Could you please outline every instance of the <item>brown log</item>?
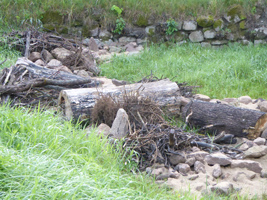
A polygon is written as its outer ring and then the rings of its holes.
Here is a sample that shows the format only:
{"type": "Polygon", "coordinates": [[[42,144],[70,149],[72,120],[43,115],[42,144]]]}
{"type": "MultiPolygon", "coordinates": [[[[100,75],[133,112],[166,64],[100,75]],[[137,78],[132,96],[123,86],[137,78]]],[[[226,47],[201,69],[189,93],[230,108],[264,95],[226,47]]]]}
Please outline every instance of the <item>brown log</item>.
{"type": "Polygon", "coordinates": [[[178,85],[174,82],[167,79],[159,81],[146,83],[139,83],[121,86],[113,86],[94,88],[75,89],[69,90],[64,90],[60,92],[58,105],[63,108],[63,111],[67,119],[86,119],[90,118],[91,113],[97,99],[102,95],[110,95],[114,97],[121,97],[124,92],[129,93],[138,92],[142,96],[150,98],[158,103],[161,107],[166,107],[169,112],[175,114],[180,113],[180,107],[182,103],[182,98],[180,97],[180,93],[178,85]]]}
{"type": "Polygon", "coordinates": [[[247,137],[251,139],[259,137],[263,133],[264,125],[267,120],[267,113],[255,110],[240,108],[228,105],[195,100],[190,103],[186,105],[183,111],[183,118],[184,120],[189,116],[187,120],[190,125],[196,128],[215,134],[215,135],[220,133],[224,130],[226,134],[232,134],[238,137],[247,137]]]}

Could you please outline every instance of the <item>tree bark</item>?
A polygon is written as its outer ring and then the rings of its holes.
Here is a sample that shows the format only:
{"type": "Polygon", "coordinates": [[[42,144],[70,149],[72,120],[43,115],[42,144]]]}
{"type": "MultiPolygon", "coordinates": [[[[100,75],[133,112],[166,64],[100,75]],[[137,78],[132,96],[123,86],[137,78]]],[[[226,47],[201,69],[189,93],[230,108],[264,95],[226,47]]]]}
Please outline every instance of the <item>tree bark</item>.
{"type": "Polygon", "coordinates": [[[156,102],[162,107],[164,107],[172,114],[176,115],[180,113],[180,106],[186,103],[180,95],[179,86],[174,82],[172,82],[167,79],[159,81],[146,83],[139,83],[121,86],[111,86],[107,87],[76,89],[68,90],[64,90],[60,92],[58,104],[62,107],[67,119],[80,119],[82,120],[90,118],[91,113],[97,99],[102,95],[110,95],[113,97],[122,97],[123,93],[139,93],[141,96],[150,98],[156,102]]]}
{"type": "Polygon", "coordinates": [[[240,108],[228,105],[207,102],[195,100],[190,103],[186,105],[183,111],[183,119],[186,120],[186,117],[190,125],[196,128],[200,128],[200,130],[209,132],[215,134],[215,135],[220,133],[224,130],[226,134],[232,134],[238,137],[244,137],[246,136],[251,139],[259,137],[262,133],[267,119],[267,113],[255,110],[240,108]]]}

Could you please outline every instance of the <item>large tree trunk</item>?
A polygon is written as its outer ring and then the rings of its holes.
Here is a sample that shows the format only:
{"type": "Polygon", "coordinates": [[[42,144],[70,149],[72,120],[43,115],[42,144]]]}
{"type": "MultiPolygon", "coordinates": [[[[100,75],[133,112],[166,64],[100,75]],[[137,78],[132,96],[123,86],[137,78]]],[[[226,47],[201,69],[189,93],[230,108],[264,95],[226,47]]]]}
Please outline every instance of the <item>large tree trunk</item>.
{"type": "Polygon", "coordinates": [[[183,118],[192,126],[200,129],[214,134],[218,134],[223,131],[227,134],[232,134],[238,137],[244,137],[246,136],[251,139],[258,137],[262,134],[267,118],[267,114],[263,112],[258,111],[249,109],[245,109],[223,104],[219,104],[195,100],[185,106],[185,108],[183,111],[183,118]]]}
{"type": "Polygon", "coordinates": [[[121,97],[125,93],[139,93],[141,96],[148,97],[157,102],[160,106],[165,107],[171,113],[176,114],[176,115],[180,113],[180,106],[186,104],[186,103],[180,95],[179,87],[176,83],[166,79],[160,81],[145,83],[139,83],[121,86],[114,86],[99,88],[88,88],[80,89],[64,90],[60,92],[59,99],[59,105],[62,107],[67,119],[86,119],[90,118],[91,113],[97,99],[102,95],[110,95],[114,97],[121,97]]]}

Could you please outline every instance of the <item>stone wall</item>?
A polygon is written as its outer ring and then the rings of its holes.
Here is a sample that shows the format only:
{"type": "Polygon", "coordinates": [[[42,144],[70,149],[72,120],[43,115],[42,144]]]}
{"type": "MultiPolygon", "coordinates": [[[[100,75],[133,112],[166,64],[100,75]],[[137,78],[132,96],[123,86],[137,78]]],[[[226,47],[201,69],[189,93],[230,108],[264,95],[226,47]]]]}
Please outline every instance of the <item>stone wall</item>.
{"type": "Polygon", "coordinates": [[[114,24],[103,27],[97,19],[91,17],[83,18],[78,18],[70,20],[68,17],[55,12],[46,13],[42,21],[46,30],[56,31],[62,34],[73,34],[77,36],[83,36],[83,38],[88,38],[93,37],[99,39],[103,42],[111,42],[118,41],[122,43],[137,42],[137,44],[142,44],[148,42],[156,43],[169,41],[181,44],[189,41],[195,43],[200,43],[202,47],[219,46],[224,45],[230,42],[238,42],[247,45],[252,45],[267,44],[267,7],[262,5],[256,6],[253,14],[247,16],[240,5],[234,5],[224,15],[219,18],[213,18],[213,16],[200,16],[195,20],[176,21],[177,25],[177,30],[171,35],[167,35],[166,33],[168,26],[166,22],[150,23],[141,23],[127,24],[121,35],[113,34],[115,26],[114,24]]]}

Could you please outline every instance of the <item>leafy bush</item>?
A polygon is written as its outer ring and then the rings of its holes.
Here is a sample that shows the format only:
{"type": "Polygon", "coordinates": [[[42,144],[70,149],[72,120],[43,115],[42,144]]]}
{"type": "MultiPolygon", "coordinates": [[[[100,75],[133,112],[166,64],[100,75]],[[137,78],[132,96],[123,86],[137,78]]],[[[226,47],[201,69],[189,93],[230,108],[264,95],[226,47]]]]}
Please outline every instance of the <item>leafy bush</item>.
{"type": "Polygon", "coordinates": [[[170,18],[171,19],[167,20],[167,26],[166,35],[171,35],[176,31],[178,31],[177,26],[178,25],[174,20],[170,18]]]}
{"type": "Polygon", "coordinates": [[[121,16],[121,14],[123,10],[124,9],[117,7],[119,6],[113,5],[111,9],[111,10],[116,12],[117,16],[116,25],[115,30],[113,30],[113,33],[118,33],[120,35],[122,32],[126,24],[124,20],[121,16]]]}

